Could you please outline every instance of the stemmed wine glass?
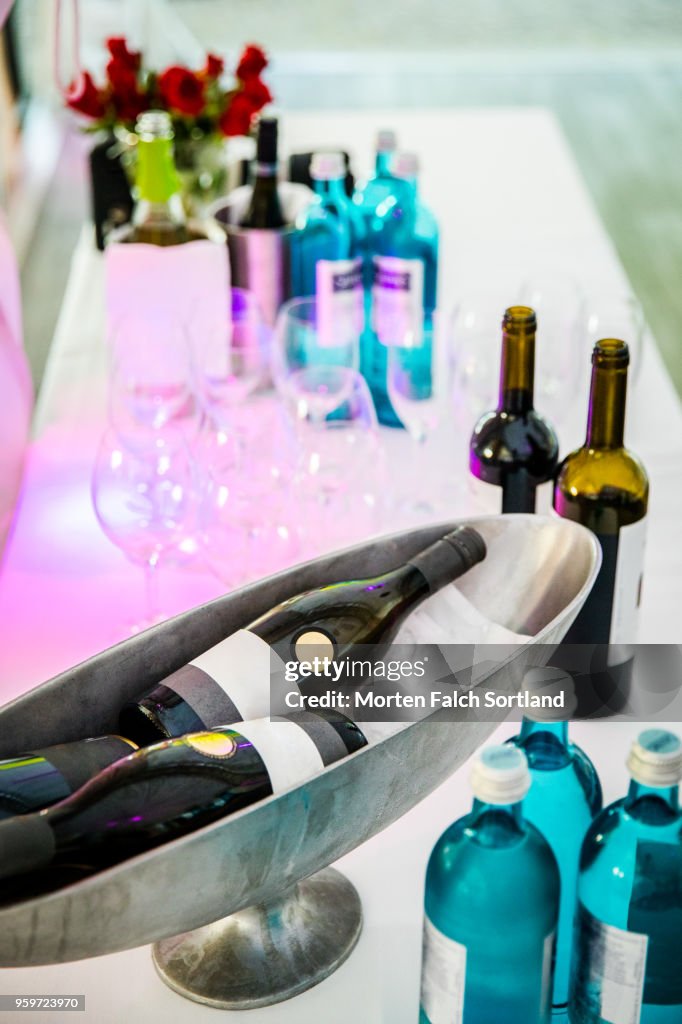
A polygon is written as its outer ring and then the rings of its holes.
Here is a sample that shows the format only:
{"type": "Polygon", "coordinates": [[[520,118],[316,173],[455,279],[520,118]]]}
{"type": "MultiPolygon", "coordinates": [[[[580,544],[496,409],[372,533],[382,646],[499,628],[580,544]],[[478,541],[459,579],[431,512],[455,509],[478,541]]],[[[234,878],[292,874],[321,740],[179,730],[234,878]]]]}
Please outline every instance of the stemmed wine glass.
{"type": "Polygon", "coordinates": [[[153,438],[162,437],[169,441],[178,442],[196,437],[201,421],[201,413],[193,385],[191,351],[188,331],[183,324],[173,322],[167,317],[151,311],[122,318],[113,337],[113,361],[109,392],[109,422],[113,430],[129,447],[148,446],[153,438]]]}
{"type": "Polygon", "coordinates": [[[154,436],[145,446],[128,447],[113,431],[108,430],[101,440],[91,482],[91,495],[96,516],[104,533],[126,556],[132,563],[143,568],[145,573],[146,611],[144,620],[132,627],[132,632],[138,632],[159,620],[158,568],[160,564],[183,559],[186,551],[193,546],[199,503],[199,488],[193,463],[186,444],[171,442],[159,435],[154,436]]]}
{"type": "Polygon", "coordinates": [[[280,395],[296,417],[321,424],[328,412],[332,411],[351,395],[354,384],[354,375],[359,366],[359,348],[360,326],[352,312],[345,316],[342,311],[332,320],[324,315],[315,298],[297,298],[289,301],[281,309],[277,321],[272,356],[272,372],[274,381],[280,395]]]}

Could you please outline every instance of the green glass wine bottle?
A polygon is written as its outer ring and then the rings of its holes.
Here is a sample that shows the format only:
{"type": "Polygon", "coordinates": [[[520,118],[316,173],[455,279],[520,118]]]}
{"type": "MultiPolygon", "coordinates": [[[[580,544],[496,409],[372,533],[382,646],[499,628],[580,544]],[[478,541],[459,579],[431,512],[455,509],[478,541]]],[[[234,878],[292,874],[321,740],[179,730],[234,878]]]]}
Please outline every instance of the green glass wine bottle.
{"type": "Polygon", "coordinates": [[[582,524],[596,535],[601,545],[603,560],[597,579],[581,611],[565,637],[565,644],[591,644],[604,645],[592,678],[594,693],[589,699],[583,687],[580,714],[607,709],[618,711],[624,706],[629,690],[632,665],[632,646],[636,642],[638,610],[641,596],[644,546],[649,487],[646,471],[638,458],[624,446],[624,432],[629,354],[627,343],[618,339],[602,339],[595,344],[592,357],[592,377],[585,445],[566,456],[559,469],[554,490],[554,508],[559,515],[582,524]]]}

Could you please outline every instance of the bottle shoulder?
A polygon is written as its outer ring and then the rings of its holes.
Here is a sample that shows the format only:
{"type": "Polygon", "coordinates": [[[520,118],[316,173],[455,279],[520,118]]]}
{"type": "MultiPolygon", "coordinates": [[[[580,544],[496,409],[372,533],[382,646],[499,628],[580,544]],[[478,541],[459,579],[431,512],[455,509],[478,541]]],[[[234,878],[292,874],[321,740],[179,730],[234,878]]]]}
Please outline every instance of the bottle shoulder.
{"type": "Polygon", "coordinates": [[[566,456],[559,467],[556,484],[558,490],[569,496],[579,494],[615,504],[629,496],[642,502],[647,502],[649,486],[647,473],[640,459],[632,452],[625,448],[615,449],[599,449],[583,446],[566,456]]]}
{"type": "Polygon", "coordinates": [[[534,409],[522,414],[513,414],[494,409],[483,415],[475,425],[470,442],[471,452],[481,464],[492,468],[525,465],[542,466],[545,479],[552,475],[558,456],[558,440],[553,428],[545,418],[534,409]]]}

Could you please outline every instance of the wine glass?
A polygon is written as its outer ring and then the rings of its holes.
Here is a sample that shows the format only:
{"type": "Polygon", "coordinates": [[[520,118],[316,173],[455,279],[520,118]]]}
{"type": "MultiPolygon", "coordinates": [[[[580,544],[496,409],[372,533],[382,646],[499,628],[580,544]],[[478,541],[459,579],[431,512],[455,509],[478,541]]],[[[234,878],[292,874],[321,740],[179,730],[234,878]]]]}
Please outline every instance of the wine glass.
{"type": "Polygon", "coordinates": [[[191,354],[188,333],[184,325],[170,321],[167,315],[150,309],[143,314],[132,315],[120,320],[113,341],[113,365],[109,393],[109,419],[114,432],[130,446],[147,447],[157,435],[173,442],[196,437],[201,420],[201,412],[193,387],[191,354]]]}
{"type": "Polygon", "coordinates": [[[352,387],[335,408],[321,420],[311,412],[295,421],[299,450],[297,467],[294,479],[295,515],[291,515],[307,551],[321,552],[360,540],[379,528],[386,483],[385,457],[374,404],[365,379],[353,370],[352,387]]]}
{"type": "Polygon", "coordinates": [[[298,298],[289,301],[281,308],[277,321],[272,356],[272,374],[279,394],[297,417],[322,424],[327,413],[335,409],[352,394],[355,374],[359,365],[359,348],[360,326],[354,312],[340,310],[338,316],[329,318],[314,298],[298,298]]]}
{"type": "Polygon", "coordinates": [[[200,491],[193,462],[184,443],[171,443],[159,435],[155,436],[146,447],[128,447],[109,429],[101,440],[91,480],[91,497],[98,521],[104,533],[126,556],[132,563],[143,568],[145,573],[146,613],[144,621],[131,628],[135,633],[159,620],[158,567],[162,562],[183,561],[195,550],[195,536],[200,491]]]}
{"type": "Polygon", "coordinates": [[[539,412],[547,414],[555,426],[574,413],[579,394],[583,392],[589,360],[586,350],[586,300],[581,288],[573,277],[558,273],[542,275],[524,282],[519,290],[518,301],[536,311],[538,325],[535,364],[535,403],[539,412]]]}
{"type": "Polygon", "coordinates": [[[607,291],[588,297],[586,305],[586,332],[590,346],[602,338],[617,338],[627,342],[630,354],[629,378],[635,385],[640,372],[646,323],[641,305],[633,294],[624,290],[622,292],[614,291],[607,291]]]}
{"type": "Polygon", "coordinates": [[[270,331],[264,321],[254,295],[242,288],[231,288],[228,318],[224,324],[208,325],[198,332],[193,345],[198,392],[207,416],[218,425],[233,425],[236,408],[242,405],[265,380],[268,366],[270,331]]]}

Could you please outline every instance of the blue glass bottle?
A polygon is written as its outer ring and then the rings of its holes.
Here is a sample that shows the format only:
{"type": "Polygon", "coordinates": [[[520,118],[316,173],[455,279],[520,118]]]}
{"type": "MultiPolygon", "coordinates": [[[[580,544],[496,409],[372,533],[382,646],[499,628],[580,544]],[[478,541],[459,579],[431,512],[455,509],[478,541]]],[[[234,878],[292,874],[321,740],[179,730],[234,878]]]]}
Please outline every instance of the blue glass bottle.
{"type": "Polygon", "coordinates": [[[604,809],[596,818],[587,833],[581,853],[577,911],[574,932],[569,1018],[571,1024],[679,1024],[682,1020],[682,813],[679,802],[679,783],[682,778],[682,744],[675,734],[659,729],[647,729],[633,745],[627,764],[632,779],[627,796],[604,809]]]}
{"type": "Polygon", "coordinates": [[[433,335],[433,316],[436,305],[439,237],[438,226],[434,216],[419,199],[417,184],[418,161],[414,154],[402,153],[396,156],[392,166],[395,180],[392,194],[378,206],[369,234],[367,247],[373,263],[373,278],[371,292],[371,308],[361,346],[361,369],[370,387],[375,403],[379,420],[386,425],[401,426],[387,394],[387,345],[421,345],[425,367],[430,367],[433,335]]]}
{"type": "Polygon", "coordinates": [[[449,827],[435,844],[427,869],[420,1011],[419,1024],[546,1024],[550,1020],[553,954],[559,907],[560,884],[557,863],[545,838],[523,818],[521,804],[531,780],[524,752],[510,744],[487,748],[476,760],[471,778],[475,798],[472,812],[449,827]]]}
{"type": "Polygon", "coordinates": [[[548,707],[532,709],[523,720],[520,733],[510,741],[523,750],[528,760],[532,783],[523,805],[524,817],[536,827],[548,841],[558,863],[561,881],[561,897],[552,1006],[553,1017],[565,1016],[567,1009],[573,923],[575,910],[580,850],[584,836],[594,817],[602,808],[602,790],[596,770],[587,755],[568,738],[568,720],[578,706],[572,676],[556,667],[529,670],[524,680],[524,690],[533,695],[552,696],[564,692],[564,708],[548,707]]]}
{"type": "Polygon", "coordinates": [[[328,265],[336,262],[343,273],[349,270],[347,262],[364,258],[366,231],[361,211],[346,194],[344,158],[341,153],[323,152],[312,155],[311,170],[316,198],[299,218],[291,242],[291,283],[293,296],[313,296],[319,288],[319,261],[328,265]]]}
{"type": "Polygon", "coordinates": [[[395,179],[391,170],[391,164],[396,148],[396,137],[394,132],[389,130],[382,130],[377,134],[375,164],[374,175],[365,182],[361,183],[356,189],[352,200],[360,210],[367,229],[369,231],[378,206],[392,195],[395,179]]]}

